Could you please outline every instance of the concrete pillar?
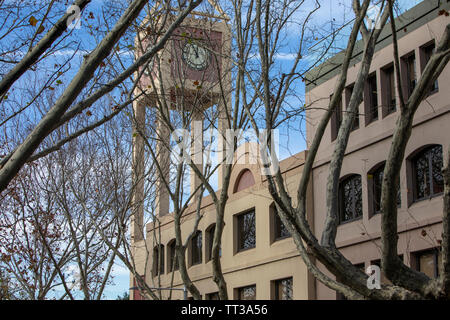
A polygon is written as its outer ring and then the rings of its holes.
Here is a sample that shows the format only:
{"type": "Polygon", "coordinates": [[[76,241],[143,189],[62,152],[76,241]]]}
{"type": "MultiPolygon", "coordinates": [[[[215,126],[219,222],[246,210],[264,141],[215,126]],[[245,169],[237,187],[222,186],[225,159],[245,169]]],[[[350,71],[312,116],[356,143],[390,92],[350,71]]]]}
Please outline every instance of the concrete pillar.
{"type": "MultiPolygon", "coordinates": [[[[203,131],[203,114],[201,110],[194,110],[192,115],[191,134],[191,159],[193,163],[201,172],[204,172],[203,147],[203,138],[204,140],[203,131]]],[[[191,167],[190,172],[190,193],[193,194],[197,188],[202,184],[201,180],[191,167]]],[[[195,202],[195,197],[191,198],[191,202],[195,202]]]]}
{"type": "Polygon", "coordinates": [[[133,135],[132,142],[133,146],[132,155],[132,168],[133,176],[132,174],[134,189],[133,191],[132,202],[133,213],[131,219],[131,235],[132,241],[136,242],[144,239],[144,227],[143,223],[144,215],[144,187],[145,165],[145,146],[144,139],[138,132],[144,132],[145,128],[145,105],[142,104],[135,101],[133,103],[133,107],[136,121],[133,121],[133,135]]]}
{"type": "Polygon", "coordinates": [[[169,213],[169,207],[170,199],[167,186],[170,182],[170,131],[163,118],[164,115],[168,120],[169,112],[163,105],[162,108],[157,110],[156,139],[157,139],[156,148],[156,158],[161,170],[156,169],[157,178],[156,185],[156,215],[160,217],[169,213]],[[164,114],[160,113],[164,111],[164,114]]]}
{"type": "MultiPolygon", "coordinates": [[[[229,85],[225,82],[224,86],[226,94],[226,100],[224,103],[223,99],[219,99],[218,104],[218,114],[219,112],[218,123],[218,161],[220,164],[219,168],[217,169],[218,173],[218,189],[222,188],[225,172],[225,168],[227,156],[227,149],[233,147],[233,141],[227,141],[227,130],[230,129],[227,113],[231,117],[230,113],[231,99],[231,89],[229,89],[229,85]]],[[[231,155],[231,159],[233,158],[231,155]]]]}

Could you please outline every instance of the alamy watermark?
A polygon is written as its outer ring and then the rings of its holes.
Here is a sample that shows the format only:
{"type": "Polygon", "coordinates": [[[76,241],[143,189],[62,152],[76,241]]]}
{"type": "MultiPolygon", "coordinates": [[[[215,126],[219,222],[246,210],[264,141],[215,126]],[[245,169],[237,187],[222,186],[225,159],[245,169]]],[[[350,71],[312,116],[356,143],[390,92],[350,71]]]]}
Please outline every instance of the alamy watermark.
{"type": "Polygon", "coordinates": [[[178,129],[172,132],[171,139],[175,143],[174,147],[170,150],[173,163],[178,164],[182,162],[189,164],[203,165],[204,164],[213,167],[219,164],[258,164],[261,170],[261,175],[274,175],[279,169],[278,154],[279,156],[279,131],[275,129],[271,130],[260,129],[258,134],[252,129],[246,130],[236,129],[238,130],[226,129],[223,135],[215,129],[208,130],[203,133],[201,121],[194,121],[192,133],[185,129],[178,129]]]}
{"type": "Polygon", "coordinates": [[[71,5],[66,11],[66,13],[70,15],[67,20],[67,28],[71,30],[74,29],[80,29],[81,27],[81,11],[79,6],[75,5],[71,5]]]}
{"type": "Polygon", "coordinates": [[[367,288],[371,290],[374,289],[381,289],[381,270],[379,266],[375,265],[369,265],[366,270],[366,274],[369,276],[367,280],[367,288]]]}
{"type": "Polygon", "coordinates": [[[367,9],[366,16],[367,27],[370,31],[374,29],[381,29],[381,19],[382,13],[381,6],[379,5],[372,5],[367,9]]]}

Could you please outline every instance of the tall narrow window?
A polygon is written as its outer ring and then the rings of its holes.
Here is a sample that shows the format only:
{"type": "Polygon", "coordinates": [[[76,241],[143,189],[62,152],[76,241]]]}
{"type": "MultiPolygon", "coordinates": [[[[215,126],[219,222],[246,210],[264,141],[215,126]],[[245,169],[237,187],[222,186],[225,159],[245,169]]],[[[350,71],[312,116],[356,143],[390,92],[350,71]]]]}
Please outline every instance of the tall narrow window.
{"type": "Polygon", "coordinates": [[[442,193],[444,189],[444,182],[442,173],[443,161],[442,145],[434,145],[424,150],[415,156],[412,160],[414,191],[414,198],[416,201],[435,196],[442,193]]]}
{"type": "Polygon", "coordinates": [[[238,293],[238,299],[241,300],[256,300],[256,285],[250,285],[252,286],[248,286],[237,289],[238,293]]]}
{"type": "MultiPolygon", "coordinates": [[[[205,259],[206,257],[206,262],[210,261],[212,258],[212,253],[214,237],[215,229],[215,224],[212,224],[206,231],[206,240],[205,238],[206,244],[206,254],[205,259]]],[[[219,250],[219,256],[221,256],[221,250],[219,250]]]]}
{"type": "MultiPolygon", "coordinates": [[[[341,124],[342,122],[342,96],[339,100],[335,109],[333,112],[331,119],[331,141],[334,141],[337,137],[338,132],[341,124]]],[[[333,95],[331,95],[330,100],[332,99],[333,95]]]]}
{"type": "Polygon", "coordinates": [[[201,264],[202,262],[202,233],[201,231],[197,231],[197,233],[192,237],[191,242],[191,265],[201,264]]]}
{"type": "Polygon", "coordinates": [[[274,282],[274,299],[277,300],[293,300],[293,278],[291,277],[289,278],[283,279],[275,281],[274,282]]]}
{"type": "Polygon", "coordinates": [[[255,213],[254,209],[246,213],[237,216],[238,238],[238,251],[250,249],[256,247],[256,234],[255,213]]]}
{"type": "Polygon", "coordinates": [[[384,111],[383,116],[385,116],[396,111],[396,98],[395,81],[395,77],[394,66],[390,66],[383,69],[382,72],[383,78],[383,82],[384,86],[382,87],[383,91],[383,96],[384,111]]]}
{"type": "Polygon", "coordinates": [[[362,196],[361,175],[353,175],[340,182],[339,187],[339,207],[340,223],[344,222],[354,220],[362,217],[362,196]]]}
{"type": "MultiPolygon", "coordinates": [[[[349,107],[350,100],[354,89],[354,84],[352,84],[345,89],[346,103],[346,111],[348,111],[349,107]]],[[[358,106],[355,112],[352,128],[351,131],[355,130],[359,128],[359,106],[358,106]]]]}
{"type": "Polygon", "coordinates": [[[220,300],[219,295],[219,293],[218,292],[215,292],[211,293],[205,295],[206,300],[220,300]]]}
{"type": "Polygon", "coordinates": [[[281,220],[278,214],[277,209],[275,204],[273,203],[270,207],[270,211],[272,226],[272,231],[273,235],[271,241],[272,242],[287,238],[291,236],[289,232],[281,220]]]}
{"type": "Polygon", "coordinates": [[[365,97],[364,101],[366,118],[366,124],[370,123],[378,119],[378,97],[377,82],[377,78],[375,72],[369,76],[366,84],[365,93],[365,97]]]}
{"type": "Polygon", "coordinates": [[[171,272],[177,270],[178,270],[178,261],[176,255],[176,241],[174,238],[168,245],[168,268],[167,272],[171,272]]]}
{"type": "MultiPolygon", "coordinates": [[[[384,163],[377,167],[368,174],[369,182],[368,184],[369,188],[369,192],[371,192],[371,197],[370,198],[372,202],[371,214],[375,214],[380,213],[381,209],[381,195],[383,178],[385,165],[384,163]]],[[[397,196],[397,206],[400,207],[401,205],[401,190],[399,185],[397,196]]]]}
{"type": "Polygon", "coordinates": [[[153,265],[152,272],[153,276],[156,276],[164,273],[164,245],[158,245],[160,246],[155,246],[153,250],[153,265]]]}
{"type": "Polygon", "coordinates": [[[404,90],[405,97],[408,98],[412,93],[415,87],[417,82],[416,69],[416,60],[414,52],[413,52],[402,58],[403,70],[404,74],[403,75],[404,86],[407,90],[404,90]]]}
{"type": "Polygon", "coordinates": [[[420,252],[415,254],[417,270],[424,273],[431,278],[438,278],[441,272],[440,268],[442,256],[441,251],[437,248],[429,250],[420,252]]]}
{"type": "MultiPolygon", "coordinates": [[[[434,54],[435,50],[435,45],[434,41],[420,48],[420,57],[421,71],[423,72],[432,55],[434,54]]],[[[437,80],[435,81],[434,81],[430,89],[429,94],[430,95],[439,91],[438,80],[437,80]]]]}

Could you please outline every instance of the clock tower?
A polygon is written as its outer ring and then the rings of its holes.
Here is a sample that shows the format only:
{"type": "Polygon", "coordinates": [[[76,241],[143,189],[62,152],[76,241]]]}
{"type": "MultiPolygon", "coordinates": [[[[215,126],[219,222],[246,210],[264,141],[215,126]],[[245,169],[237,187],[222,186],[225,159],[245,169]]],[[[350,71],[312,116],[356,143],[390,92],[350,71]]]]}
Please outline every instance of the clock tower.
{"type": "MultiPolygon", "coordinates": [[[[191,145],[191,158],[199,170],[203,171],[203,123],[205,111],[211,108],[215,112],[219,134],[219,150],[224,150],[223,138],[228,123],[227,111],[230,105],[231,77],[231,33],[228,23],[229,19],[215,1],[209,0],[210,4],[218,11],[219,15],[196,12],[185,18],[181,25],[173,31],[168,42],[136,76],[140,78],[135,90],[135,96],[141,97],[132,103],[135,116],[133,138],[133,179],[134,183],[133,202],[132,236],[135,241],[144,239],[143,219],[145,192],[145,164],[148,152],[152,152],[159,166],[156,171],[156,204],[156,216],[161,217],[169,213],[170,203],[167,185],[170,181],[170,137],[172,130],[180,129],[169,124],[173,114],[189,113],[191,121],[190,128],[193,143],[191,145]],[[140,133],[149,132],[146,128],[146,116],[149,112],[155,128],[152,138],[156,139],[156,150],[145,150],[145,142],[140,133]]],[[[156,18],[152,20],[148,19],[144,22],[142,30],[135,38],[136,57],[138,57],[155,43],[175,19],[175,15],[165,15],[154,12],[149,15],[156,18]]],[[[191,168],[190,189],[192,194],[200,184],[200,180],[191,168]]],[[[218,168],[219,187],[222,183],[223,165],[218,168]]],[[[219,152],[219,162],[221,157],[219,152]]]]}

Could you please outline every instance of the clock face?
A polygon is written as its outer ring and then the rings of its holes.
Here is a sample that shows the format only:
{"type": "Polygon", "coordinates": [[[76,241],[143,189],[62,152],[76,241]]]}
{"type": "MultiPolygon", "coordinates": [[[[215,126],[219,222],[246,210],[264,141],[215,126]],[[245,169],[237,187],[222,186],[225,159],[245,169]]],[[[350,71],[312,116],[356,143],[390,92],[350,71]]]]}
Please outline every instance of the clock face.
{"type": "Polygon", "coordinates": [[[187,42],[184,46],[182,50],[182,58],[185,63],[191,68],[200,71],[205,70],[209,66],[210,60],[210,54],[208,50],[196,44],[187,42]]]}

